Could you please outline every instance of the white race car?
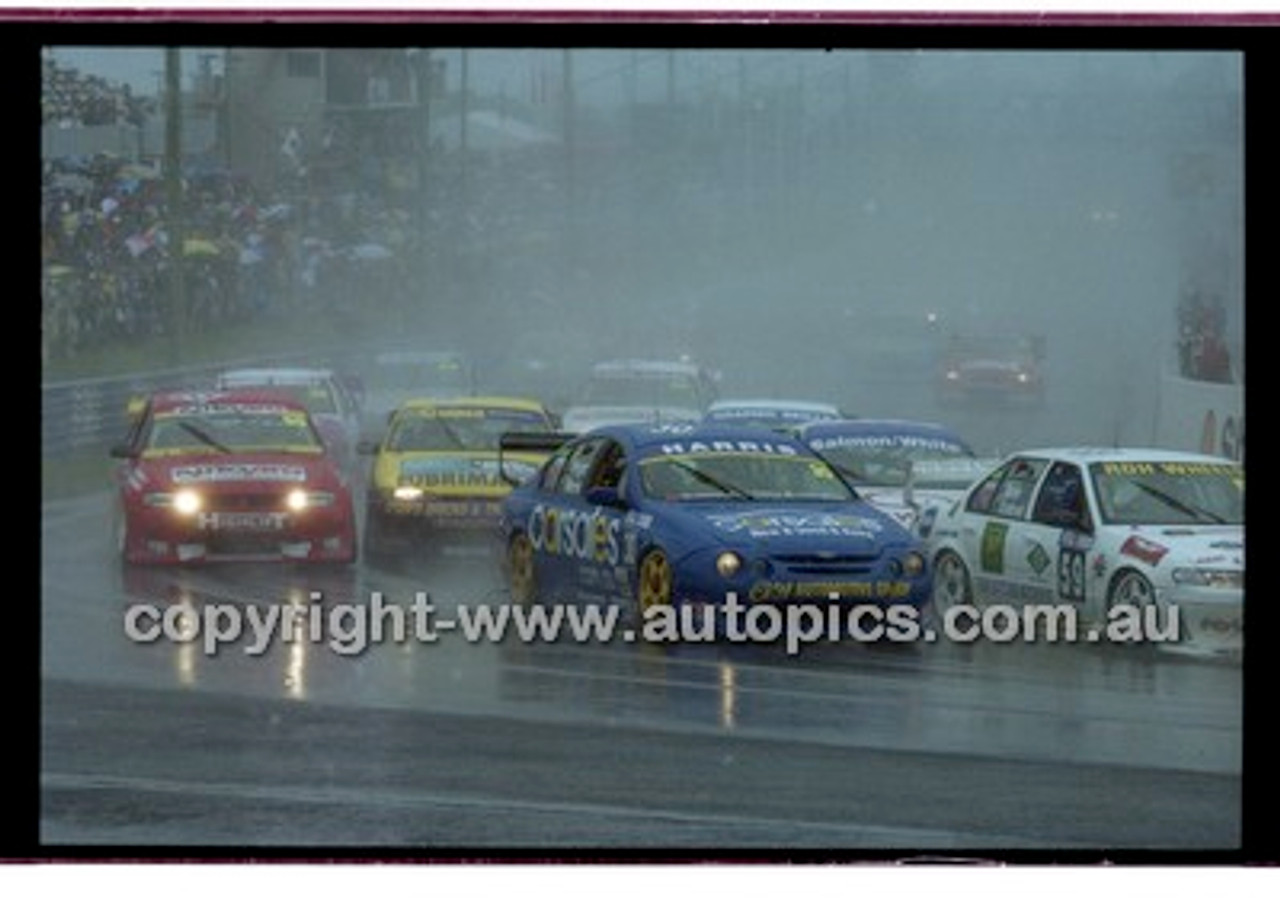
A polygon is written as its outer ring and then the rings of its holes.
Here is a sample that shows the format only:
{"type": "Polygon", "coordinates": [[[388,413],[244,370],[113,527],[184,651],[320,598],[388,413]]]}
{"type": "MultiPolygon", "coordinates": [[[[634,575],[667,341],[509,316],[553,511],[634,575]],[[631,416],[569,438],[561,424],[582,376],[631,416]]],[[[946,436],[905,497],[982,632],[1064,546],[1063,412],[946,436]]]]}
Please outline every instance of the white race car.
{"type": "Polygon", "coordinates": [[[566,432],[579,433],[603,426],[642,423],[694,422],[701,420],[708,406],[717,396],[716,378],[713,373],[686,359],[676,360],[614,360],[595,363],[580,398],[563,413],[563,427],[566,432]]]}
{"type": "Polygon", "coordinates": [[[1011,454],[947,508],[922,510],[922,529],[934,568],[933,606],[940,617],[956,605],[1074,605],[1085,640],[1115,639],[1121,612],[1141,612],[1142,637],[1170,650],[1237,657],[1243,651],[1244,528],[1243,465],[1231,459],[1154,449],[1048,448],[1011,454]]]}

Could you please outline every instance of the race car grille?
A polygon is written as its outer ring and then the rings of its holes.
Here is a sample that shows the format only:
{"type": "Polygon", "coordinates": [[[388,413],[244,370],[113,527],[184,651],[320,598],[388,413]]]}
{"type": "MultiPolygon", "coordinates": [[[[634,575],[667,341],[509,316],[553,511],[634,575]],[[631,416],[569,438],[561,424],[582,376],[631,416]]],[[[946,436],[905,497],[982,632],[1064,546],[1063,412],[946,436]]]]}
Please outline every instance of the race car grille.
{"type": "Polygon", "coordinates": [[[269,511],[273,510],[282,511],[286,509],[285,499],[283,495],[272,492],[261,492],[257,493],[220,493],[212,495],[208,500],[207,505],[210,509],[225,511],[269,511]]]}
{"type": "Polygon", "coordinates": [[[869,573],[873,570],[878,559],[877,555],[841,554],[830,555],[810,554],[774,555],[773,561],[794,575],[817,575],[869,573]]]}

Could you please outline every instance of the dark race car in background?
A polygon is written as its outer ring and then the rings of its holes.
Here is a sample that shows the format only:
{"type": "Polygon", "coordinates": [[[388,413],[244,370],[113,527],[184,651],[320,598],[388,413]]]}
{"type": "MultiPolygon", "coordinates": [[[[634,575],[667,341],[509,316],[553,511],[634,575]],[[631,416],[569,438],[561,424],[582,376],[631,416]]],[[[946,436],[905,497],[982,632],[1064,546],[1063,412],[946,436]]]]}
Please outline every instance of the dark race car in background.
{"type": "Polygon", "coordinates": [[[1037,406],[1044,401],[1044,374],[1045,342],[1041,336],[1013,334],[954,334],[942,345],[935,380],[936,395],[940,404],[1016,404],[1037,406]]]}
{"type": "Polygon", "coordinates": [[[118,552],[124,564],[180,564],[232,560],[286,560],[349,563],[357,557],[356,522],[350,488],[338,464],[326,448],[305,406],[287,395],[251,390],[199,393],[159,393],[140,405],[126,440],[110,452],[121,461],[117,471],[116,523],[118,552]]]}

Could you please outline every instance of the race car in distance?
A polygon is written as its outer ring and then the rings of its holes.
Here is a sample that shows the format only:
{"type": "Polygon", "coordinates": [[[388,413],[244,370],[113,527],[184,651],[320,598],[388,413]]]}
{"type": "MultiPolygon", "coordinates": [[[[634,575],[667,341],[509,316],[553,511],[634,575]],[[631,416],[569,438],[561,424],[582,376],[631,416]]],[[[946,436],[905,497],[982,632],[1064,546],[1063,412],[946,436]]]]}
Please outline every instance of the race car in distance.
{"type": "Polygon", "coordinates": [[[323,368],[246,368],[224,371],[216,377],[215,388],[219,390],[268,389],[290,394],[305,405],[323,440],[341,466],[349,472],[356,462],[356,444],[359,440],[360,418],[358,405],[348,390],[343,379],[334,370],[323,368]]]}
{"type": "Polygon", "coordinates": [[[717,397],[716,379],[713,374],[696,363],[683,360],[617,360],[600,362],[594,365],[582,395],[563,413],[563,427],[566,432],[581,433],[599,426],[636,423],[660,423],[701,420],[709,404],[717,397]]]}
{"type": "Polygon", "coordinates": [[[137,411],[125,441],[110,451],[117,460],[116,535],[118,552],[124,564],[183,564],[230,560],[283,560],[348,563],[357,557],[356,521],[349,484],[324,445],[305,406],[288,395],[254,390],[155,393],[137,411]]]}
{"type": "Polygon", "coordinates": [[[1038,336],[1008,335],[968,335],[952,334],[945,344],[939,359],[935,385],[938,402],[942,404],[987,402],[1038,405],[1044,398],[1043,364],[1044,356],[1044,340],[1038,336]]]}
{"type": "Polygon", "coordinates": [[[413,398],[444,398],[466,396],[475,394],[475,373],[471,360],[463,352],[403,349],[382,351],[375,356],[371,366],[362,373],[365,395],[362,407],[362,434],[381,434],[385,429],[390,415],[403,403],[413,398]]]}
{"type": "MultiPolygon", "coordinates": [[[[360,451],[373,456],[364,533],[365,553],[370,556],[416,549],[425,554],[431,551],[434,537],[468,534],[491,539],[499,514],[499,503],[512,487],[499,473],[499,437],[506,432],[546,432],[554,428],[552,416],[540,402],[531,399],[502,397],[408,400],[393,413],[381,441],[361,441],[360,451]]],[[[506,457],[503,463],[507,475],[530,476],[548,454],[533,451],[506,457]]]]}
{"type": "Polygon", "coordinates": [[[522,604],[554,601],[612,603],[641,620],[657,605],[694,606],[689,616],[724,627],[721,608],[733,592],[741,604],[906,604],[921,608],[929,599],[930,575],[920,542],[889,516],[861,500],[837,473],[796,438],[762,429],[701,424],[631,425],[604,427],[576,436],[558,448],[531,479],[514,488],[503,503],[500,524],[512,601],[522,604]]]}
{"type": "Polygon", "coordinates": [[[863,499],[893,515],[902,525],[924,537],[938,510],[951,502],[999,461],[977,457],[971,447],[952,429],[937,423],[888,419],[821,420],[801,426],[795,434],[834,467],[853,485],[863,499]]]}
{"type": "Polygon", "coordinates": [[[844,419],[845,415],[831,403],[802,400],[758,399],[719,399],[710,404],[703,419],[707,423],[760,427],[778,431],[790,431],[808,422],[844,419]]]}
{"type": "Polygon", "coordinates": [[[1014,453],[976,482],[955,504],[939,512],[927,541],[935,576],[933,598],[938,614],[957,604],[1067,604],[1076,606],[1080,623],[1104,629],[1111,611],[1120,604],[1131,610],[1152,608],[1166,649],[1232,655],[1243,648],[1244,528],[1243,465],[1229,459],[1163,450],[1133,449],[1048,448],[1014,453]],[[1177,626],[1176,637],[1164,629],[1177,626]]]}

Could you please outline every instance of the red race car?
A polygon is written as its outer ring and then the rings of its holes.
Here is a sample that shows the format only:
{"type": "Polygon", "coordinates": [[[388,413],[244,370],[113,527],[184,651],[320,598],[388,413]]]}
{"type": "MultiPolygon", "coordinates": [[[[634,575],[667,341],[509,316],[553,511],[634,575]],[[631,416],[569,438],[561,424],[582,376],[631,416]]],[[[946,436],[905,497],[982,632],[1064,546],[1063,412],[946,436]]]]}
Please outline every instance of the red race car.
{"type": "Polygon", "coordinates": [[[130,408],[132,424],[125,442],[111,449],[112,456],[122,461],[118,468],[117,544],[124,564],[180,564],[232,560],[286,560],[349,563],[355,560],[358,548],[352,491],[333,457],[327,451],[305,406],[285,395],[260,390],[159,393],[130,408]]]}

